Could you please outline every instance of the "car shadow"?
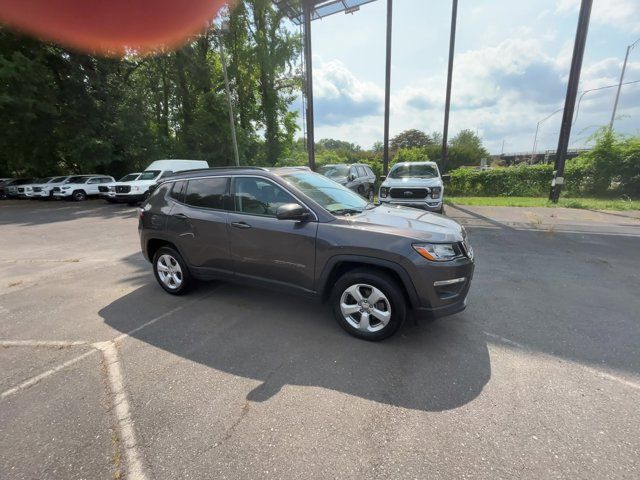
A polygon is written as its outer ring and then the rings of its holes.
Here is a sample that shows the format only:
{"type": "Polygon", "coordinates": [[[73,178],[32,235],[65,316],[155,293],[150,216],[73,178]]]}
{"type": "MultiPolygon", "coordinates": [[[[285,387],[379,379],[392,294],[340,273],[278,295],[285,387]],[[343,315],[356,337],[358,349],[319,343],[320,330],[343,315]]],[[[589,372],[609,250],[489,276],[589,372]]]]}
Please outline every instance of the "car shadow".
{"type": "Polygon", "coordinates": [[[247,394],[247,401],[262,402],[277,394],[284,385],[296,385],[321,387],[385,404],[424,411],[440,411],[461,407],[478,396],[491,377],[490,359],[484,332],[465,320],[463,314],[436,321],[415,323],[409,320],[394,337],[382,342],[373,343],[355,339],[344,332],[334,320],[328,307],[308,300],[255,289],[220,283],[202,284],[196,292],[186,297],[170,297],[154,284],[145,285],[103,308],[99,313],[106,323],[115,329],[156,347],[171,353],[230,374],[258,380],[263,383],[247,394]],[[162,315],[166,316],[144,328],[130,332],[162,315]],[[166,315],[173,309],[181,309],[175,313],[166,315]]]}

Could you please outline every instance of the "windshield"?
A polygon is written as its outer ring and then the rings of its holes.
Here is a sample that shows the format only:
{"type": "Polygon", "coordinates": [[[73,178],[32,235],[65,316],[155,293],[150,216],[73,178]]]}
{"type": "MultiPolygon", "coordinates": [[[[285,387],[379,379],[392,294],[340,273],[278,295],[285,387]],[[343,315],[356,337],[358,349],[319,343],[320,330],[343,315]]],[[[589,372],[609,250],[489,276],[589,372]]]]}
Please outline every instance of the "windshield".
{"type": "Polygon", "coordinates": [[[437,168],[433,165],[419,164],[401,164],[395,166],[389,173],[389,178],[398,179],[411,177],[412,178],[435,178],[439,176],[437,168]]]}
{"type": "Polygon", "coordinates": [[[362,212],[368,205],[367,201],[352,191],[329,179],[313,172],[295,172],[284,176],[285,180],[330,212],[336,214],[350,214],[362,212]]]}
{"type": "Polygon", "coordinates": [[[119,182],[128,182],[136,180],[140,175],[139,173],[134,173],[126,175],[119,180],[119,182]]]}
{"type": "Polygon", "coordinates": [[[349,167],[345,165],[330,165],[322,167],[318,170],[320,174],[330,178],[334,178],[347,177],[349,173],[349,167]]]}
{"type": "Polygon", "coordinates": [[[84,182],[85,184],[88,179],[88,177],[78,176],[74,176],[76,177],[70,177],[65,183],[83,184],[84,182]]]}
{"type": "Polygon", "coordinates": [[[160,173],[160,171],[158,170],[149,170],[140,174],[139,180],[152,180],[156,178],[160,173]]]}
{"type": "Polygon", "coordinates": [[[42,184],[47,183],[53,178],[51,177],[47,177],[43,178],[39,178],[33,183],[36,184],[42,184]]]}

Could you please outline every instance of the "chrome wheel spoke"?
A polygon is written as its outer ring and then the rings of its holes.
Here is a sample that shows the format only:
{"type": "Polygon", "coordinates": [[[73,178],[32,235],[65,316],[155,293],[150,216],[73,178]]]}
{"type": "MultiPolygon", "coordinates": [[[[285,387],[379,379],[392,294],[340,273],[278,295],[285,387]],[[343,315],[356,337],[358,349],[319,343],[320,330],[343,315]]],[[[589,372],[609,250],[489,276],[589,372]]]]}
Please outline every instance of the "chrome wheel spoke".
{"type": "Polygon", "coordinates": [[[365,331],[370,331],[370,322],[369,313],[365,312],[362,312],[361,315],[358,326],[359,329],[365,331]]]}
{"type": "Polygon", "coordinates": [[[165,265],[160,262],[162,261],[159,261],[157,267],[159,271],[164,272],[168,272],[169,270],[169,268],[165,265]]]}
{"type": "Polygon", "coordinates": [[[346,316],[351,315],[360,311],[361,307],[357,304],[347,304],[343,302],[341,302],[340,306],[342,314],[346,316]]]}
{"type": "Polygon", "coordinates": [[[356,302],[360,302],[364,299],[359,289],[361,285],[352,285],[352,286],[346,289],[345,293],[347,293],[353,297],[356,301],[356,302]]]}
{"type": "Polygon", "coordinates": [[[389,321],[391,317],[391,315],[390,311],[386,311],[380,310],[374,307],[371,311],[371,315],[381,322],[385,326],[389,321]]]}
{"type": "Polygon", "coordinates": [[[385,300],[386,302],[386,298],[384,294],[378,289],[374,287],[371,287],[371,292],[368,298],[367,299],[369,303],[373,306],[374,305],[381,300],[385,300]]]}

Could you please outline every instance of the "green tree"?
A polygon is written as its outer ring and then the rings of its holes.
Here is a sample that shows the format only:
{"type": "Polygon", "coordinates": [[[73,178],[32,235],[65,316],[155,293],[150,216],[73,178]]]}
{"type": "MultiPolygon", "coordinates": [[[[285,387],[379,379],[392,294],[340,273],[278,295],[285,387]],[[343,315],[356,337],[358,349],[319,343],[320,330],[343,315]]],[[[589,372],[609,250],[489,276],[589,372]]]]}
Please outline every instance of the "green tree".
{"type": "Polygon", "coordinates": [[[448,162],[447,168],[450,170],[462,166],[466,166],[479,165],[481,159],[489,156],[488,151],[483,147],[482,140],[473,130],[466,129],[461,131],[449,141],[448,162]]]}
{"type": "Polygon", "coordinates": [[[424,148],[433,144],[432,139],[425,133],[417,129],[410,129],[402,132],[394,137],[390,141],[390,149],[393,151],[397,151],[401,149],[414,148],[424,148]]]}

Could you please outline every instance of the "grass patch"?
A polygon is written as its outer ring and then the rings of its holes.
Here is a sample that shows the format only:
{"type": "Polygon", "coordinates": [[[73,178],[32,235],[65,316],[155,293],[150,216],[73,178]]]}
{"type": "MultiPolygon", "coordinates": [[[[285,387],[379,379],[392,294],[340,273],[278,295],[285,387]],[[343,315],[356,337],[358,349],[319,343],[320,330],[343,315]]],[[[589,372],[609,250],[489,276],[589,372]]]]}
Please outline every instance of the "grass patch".
{"type": "Polygon", "coordinates": [[[640,210],[640,200],[609,199],[587,198],[561,198],[557,205],[542,197],[508,197],[445,197],[445,203],[450,205],[493,206],[532,207],[560,207],[595,210],[640,210]]]}

